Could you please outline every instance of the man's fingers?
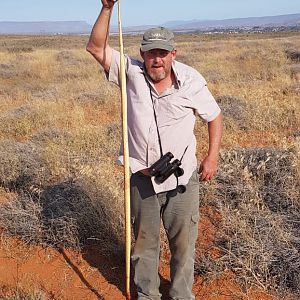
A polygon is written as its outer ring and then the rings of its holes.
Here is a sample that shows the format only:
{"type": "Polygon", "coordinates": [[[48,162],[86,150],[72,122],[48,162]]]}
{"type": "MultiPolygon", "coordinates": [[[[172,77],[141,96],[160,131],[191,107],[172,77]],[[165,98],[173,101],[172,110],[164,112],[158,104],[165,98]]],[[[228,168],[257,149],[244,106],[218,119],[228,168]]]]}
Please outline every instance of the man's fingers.
{"type": "Polygon", "coordinates": [[[200,180],[203,181],[207,181],[209,177],[209,174],[205,171],[202,170],[201,174],[200,172],[200,180]]]}
{"type": "Polygon", "coordinates": [[[211,178],[210,174],[203,174],[202,172],[201,180],[204,181],[209,181],[211,178]]]}
{"type": "Polygon", "coordinates": [[[208,181],[212,179],[216,174],[216,172],[212,170],[213,171],[208,171],[202,170],[202,172],[200,174],[200,180],[203,181],[208,181]]]}

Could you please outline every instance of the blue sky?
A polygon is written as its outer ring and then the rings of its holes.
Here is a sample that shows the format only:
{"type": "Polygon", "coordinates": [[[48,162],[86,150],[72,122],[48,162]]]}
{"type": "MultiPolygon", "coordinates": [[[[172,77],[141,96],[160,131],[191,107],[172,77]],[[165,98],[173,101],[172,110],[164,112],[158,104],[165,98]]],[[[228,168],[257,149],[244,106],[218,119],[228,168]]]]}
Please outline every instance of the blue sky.
{"type": "MultiPolygon", "coordinates": [[[[164,0],[153,0],[149,1],[139,0],[121,0],[122,21],[123,26],[142,25],[158,25],[167,21],[178,20],[185,20],[198,19],[202,20],[235,18],[240,17],[265,16],[285,14],[300,13],[300,0],[206,0],[190,0],[186,1],[164,0]]],[[[52,21],[83,20],[93,24],[99,12],[101,5],[101,0],[50,0],[46,1],[40,0],[0,0],[0,21],[52,21]]],[[[117,23],[115,13],[112,20],[113,25],[117,23]]]]}

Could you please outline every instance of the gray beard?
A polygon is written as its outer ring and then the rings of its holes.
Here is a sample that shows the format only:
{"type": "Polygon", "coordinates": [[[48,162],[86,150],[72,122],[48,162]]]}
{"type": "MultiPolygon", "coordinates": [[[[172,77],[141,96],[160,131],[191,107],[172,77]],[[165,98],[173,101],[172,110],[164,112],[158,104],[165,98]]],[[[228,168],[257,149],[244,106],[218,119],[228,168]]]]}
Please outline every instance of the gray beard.
{"type": "Polygon", "coordinates": [[[153,74],[152,72],[148,73],[149,77],[154,81],[156,82],[161,80],[165,78],[166,78],[166,73],[167,72],[163,71],[158,74],[153,74]]]}

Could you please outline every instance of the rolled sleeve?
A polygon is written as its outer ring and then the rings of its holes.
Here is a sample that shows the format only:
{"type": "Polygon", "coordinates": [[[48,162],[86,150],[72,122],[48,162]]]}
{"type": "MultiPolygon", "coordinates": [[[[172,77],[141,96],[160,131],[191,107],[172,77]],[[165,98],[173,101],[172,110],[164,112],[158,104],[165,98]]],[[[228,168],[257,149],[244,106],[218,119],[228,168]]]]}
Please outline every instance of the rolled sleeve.
{"type": "Polygon", "coordinates": [[[110,67],[108,74],[107,72],[107,77],[108,81],[112,82],[118,85],[120,85],[119,78],[120,60],[120,53],[117,51],[113,49],[112,50],[111,64],[110,67]]]}
{"type": "Polygon", "coordinates": [[[204,121],[209,122],[213,120],[218,116],[221,111],[219,106],[206,85],[204,85],[197,93],[196,97],[194,98],[196,99],[195,104],[195,108],[196,112],[204,121]]]}

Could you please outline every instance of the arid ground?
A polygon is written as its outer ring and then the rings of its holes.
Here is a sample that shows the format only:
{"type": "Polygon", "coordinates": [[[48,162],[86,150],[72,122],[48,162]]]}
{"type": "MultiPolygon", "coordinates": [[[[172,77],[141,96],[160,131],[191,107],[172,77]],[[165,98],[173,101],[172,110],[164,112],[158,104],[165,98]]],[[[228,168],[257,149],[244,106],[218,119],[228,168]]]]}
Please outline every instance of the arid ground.
{"type": "MultiPolygon", "coordinates": [[[[103,72],[97,63],[85,50],[88,36],[0,36],[0,299],[124,299],[124,239],[123,180],[122,169],[115,164],[121,138],[120,95],[117,86],[107,83],[103,72]]],[[[178,53],[177,59],[194,67],[204,76],[224,115],[224,134],[218,175],[211,183],[201,183],[199,237],[196,251],[194,292],[197,300],[236,300],[299,299],[300,295],[300,45],[300,32],[281,32],[260,34],[181,34],[176,36],[178,53]]],[[[169,276],[168,264],[169,256],[167,242],[162,230],[161,273],[163,299],[168,299],[169,276]]],[[[199,120],[194,131],[198,141],[197,156],[200,161],[207,150],[206,124],[199,120]]],[[[138,58],[140,36],[126,36],[124,40],[126,53],[138,58]]],[[[118,48],[117,37],[111,37],[112,47],[118,48]]],[[[132,298],[135,299],[135,291],[132,283],[132,298]]]]}

